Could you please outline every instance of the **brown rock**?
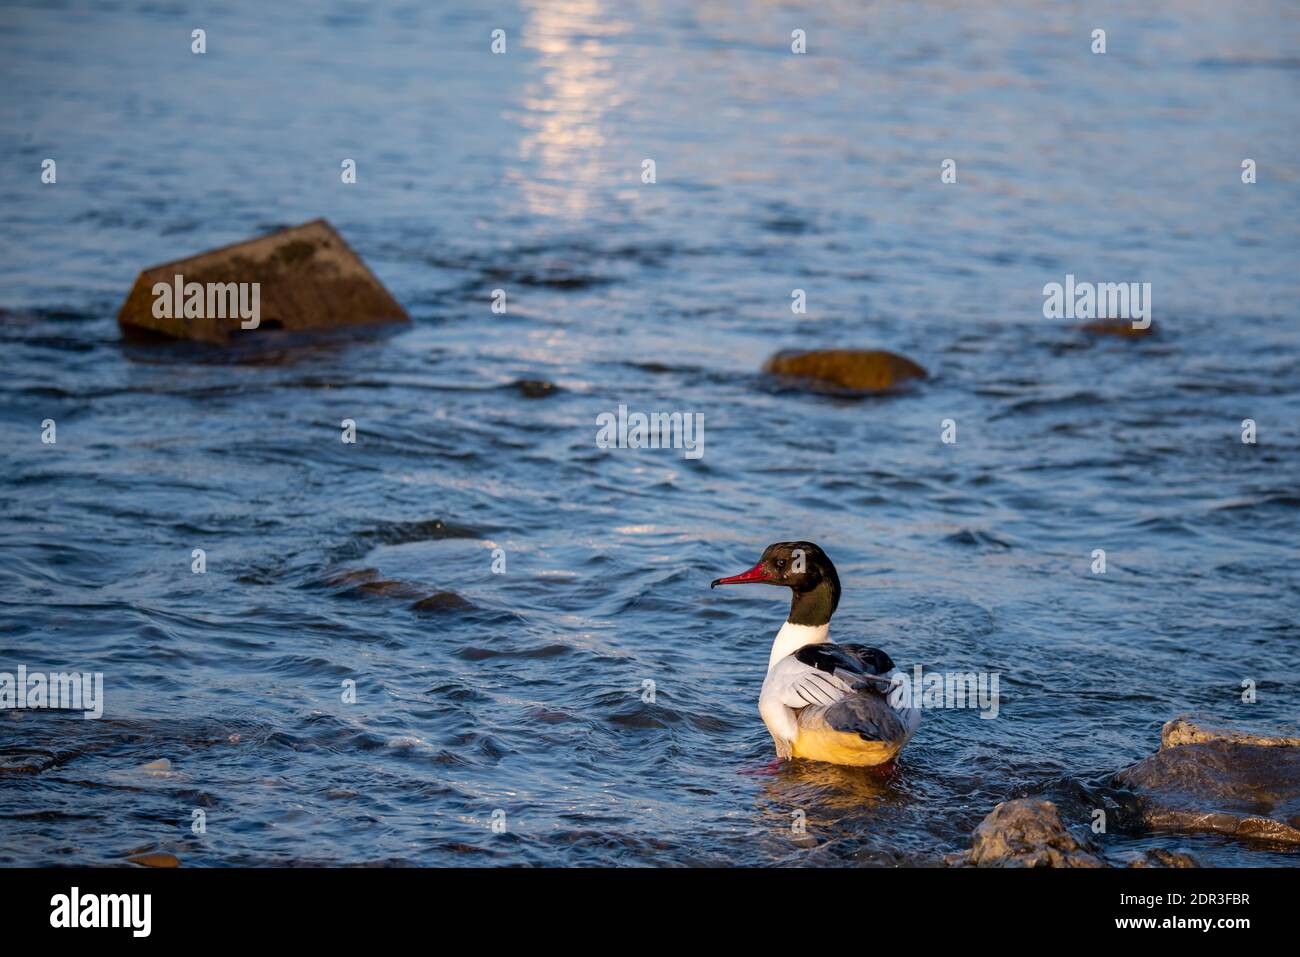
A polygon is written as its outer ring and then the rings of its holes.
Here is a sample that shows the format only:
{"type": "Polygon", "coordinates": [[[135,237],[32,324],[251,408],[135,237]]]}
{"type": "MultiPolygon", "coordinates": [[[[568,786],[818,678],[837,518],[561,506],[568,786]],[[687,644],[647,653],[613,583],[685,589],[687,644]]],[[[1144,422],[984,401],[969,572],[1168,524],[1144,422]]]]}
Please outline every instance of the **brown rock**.
{"type": "Polygon", "coordinates": [[[818,350],[814,351],[783,351],[769,358],[762,369],[764,373],[785,379],[801,380],[814,389],[862,393],[885,391],[907,380],[927,378],[926,370],[906,357],[882,350],[818,350]]]}
{"type": "Polygon", "coordinates": [[[448,591],[439,591],[424,598],[414,603],[411,608],[416,611],[439,613],[466,610],[472,610],[475,606],[470,602],[455,593],[448,591]]]}
{"type": "Polygon", "coordinates": [[[1156,326],[1153,320],[1144,328],[1134,328],[1132,319],[1107,318],[1094,320],[1080,325],[1079,330],[1095,335],[1107,335],[1131,338],[1140,338],[1154,335],[1156,331],[1156,326]]]}
{"type": "Polygon", "coordinates": [[[1280,735],[1225,729],[1179,717],[1162,728],[1162,750],[1115,775],[1116,784],[1136,792],[1145,824],[1155,829],[1215,832],[1241,838],[1300,844],[1300,739],[1280,735]]]}
{"type": "MultiPolygon", "coordinates": [[[[233,337],[276,328],[295,331],[322,330],[410,321],[406,313],[326,220],[321,219],[142,271],[117,316],[125,333],[140,332],[213,343],[228,343],[233,337]],[[184,284],[197,283],[203,285],[203,317],[183,317],[183,302],[173,302],[173,318],[155,316],[155,305],[165,294],[155,295],[155,284],[162,283],[174,290],[176,275],[182,275],[184,284]],[[241,319],[234,307],[239,297],[231,297],[239,283],[257,283],[258,327],[241,329],[241,319]]],[[[245,297],[245,304],[251,304],[251,292],[245,297]]]]}
{"type": "Polygon", "coordinates": [[[1205,719],[1188,716],[1181,716],[1166,723],[1161,730],[1161,749],[1187,744],[1202,743],[1217,740],[1263,747],[1300,747],[1300,737],[1268,734],[1229,728],[1205,719]]]}
{"type": "Polygon", "coordinates": [[[1171,851],[1161,848],[1154,848],[1148,850],[1143,854],[1128,861],[1127,866],[1131,868],[1173,868],[1177,869],[1196,868],[1200,866],[1194,858],[1184,853],[1171,851]]]}
{"type": "Polygon", "coordinates": [[[417,585],[400,581],[383,579],[385,580],[366,581],[357,585],[350,593],[368,597],[415,598],[423,593],[417,585]]]}
{"type": "Polygon", "coordinates": [[[546,398],[556,394],[558,388],[554,383],[544,380],[532,380],[526,379],[516,381],[513,385],[525,398],[546,398]]]}
{"type": "Polygon", "coordinates": [[[335,569],[328,572],[323,578],[324,583],[332,587],[342,587],[377,581],[381,578],[377,569],[371,568],[361,568],[359,569],[335,569]]]}
{"type": "Polygon", "coordinates": [[[161,868],[176,868],[181,866],[181,861],[173,855],[162,852],[155,852],[128,857],[127,861],[143,866],[161,868]]]}
{"type": "Polygon", "coordinates": [[[949,863],[966,864],[982,867],[1031,867],[1098,868],[1109,866],[1087,846],[1076,839],[1064,826],[1055,805],[1050,801],[1031,799],[1016,799],[998,804],[973,833],[973,844],[969,851],[950,859],[949,863]]]}

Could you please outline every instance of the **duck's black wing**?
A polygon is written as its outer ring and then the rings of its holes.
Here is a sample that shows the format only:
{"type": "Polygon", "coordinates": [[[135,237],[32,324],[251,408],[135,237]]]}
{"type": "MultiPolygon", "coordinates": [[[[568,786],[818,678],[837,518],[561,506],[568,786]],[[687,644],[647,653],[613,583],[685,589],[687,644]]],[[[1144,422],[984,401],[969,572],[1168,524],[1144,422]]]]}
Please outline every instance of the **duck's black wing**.
{"type": "Polygon", "coordinates": [[[842,644],[820,643],[803,646],[794,653],[795,658],[802,663],[823,672],[829,673],[849,683],[857,690],[873,690],[884,694],[888,689],[888,684],[882,681],[864,680],[864,676],[883,676],[896,667],[891,658],[882,650],[862,644],[852,643],[842,644]]]}

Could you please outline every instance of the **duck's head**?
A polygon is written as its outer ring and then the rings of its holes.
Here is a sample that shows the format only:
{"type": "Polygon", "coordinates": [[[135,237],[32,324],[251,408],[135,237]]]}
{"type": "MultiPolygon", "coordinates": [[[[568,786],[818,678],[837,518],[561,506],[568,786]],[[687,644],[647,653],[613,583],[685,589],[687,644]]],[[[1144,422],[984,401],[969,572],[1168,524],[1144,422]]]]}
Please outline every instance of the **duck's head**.
{"type": "Polygon", "coordinates": [[[813,542],[777,542],[768,546],[755,566],[744,573],[714,580],[710,587],[731,584],[760,583],[788,587],[793,592],[789,621],[801,625],[823,625],[828,623],[838,604],[841,588],[834,565],[822,549],[813,542]]]}

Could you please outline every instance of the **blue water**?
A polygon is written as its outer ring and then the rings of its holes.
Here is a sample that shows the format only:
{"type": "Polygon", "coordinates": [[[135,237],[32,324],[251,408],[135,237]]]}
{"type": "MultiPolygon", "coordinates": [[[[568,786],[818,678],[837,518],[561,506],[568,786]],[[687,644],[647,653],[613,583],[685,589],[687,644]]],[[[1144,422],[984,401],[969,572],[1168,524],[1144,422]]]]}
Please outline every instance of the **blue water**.
{"type": "MultiPolygon", "coordinates": [[[[223,3],[6,4],[0,14],[0,443],[0,669],[103,671],[104,718],[33,711],[0,713],[0,864],[113,864],[149,848],[193,864],[939,864],[999,800],[1044,795],[1080,830],[1095,807],[1122,808],[1108,776],[1155,750],[1163,721],[1193,710],[1245,725],[1286,726],[1300,702],[1300,356],[1298,330],[1300,16],[1290,3],[1007,4],[660,4],[645,10],[580,0],[505,6],[223,3]],[[1001,673],[1001,713],[931,710],[891,778],[811,764],[762,773],[774,754],[755,707],[772,637],[787,608],[775,589],[708,591],[709,580],[748,568],[769,541],[816,540],[834,558],[846,590],[831,634],[880,645],[905,667],[1001,673]],[[238,357],[122,343],[114,316],[140,268],[323,215],[333,222],[414,318],[391,335],[238,357]],[[890,398],[843,400],[774,389],[756,373],[778,348],[889,347],[927,366],[931,380],[890,398]],[[1157,337],[1098,340],[1042,315],[1043,284],[1078,279],[1151,282],[1157,337]],[[595,448],[596,415],[618,408],[704,414],[705,455],[595,448]],[[473,606],[413,611],[414,600],[443,590],[473,606]],[[793,28],[807,30],[808,55],[789,52],[793,28]],[[808,315],[791,315],[793,288],[807,290],[808,315]],[[342,159],[357,160],[358,183],[339,183],[342,159]],[[505,56],[487,52],[496,27],[508,31],[505,56]],[[1089,52],[1093,28],[1107,29],[1107,54],[1089,52]],[[207,30],[207,54],[189,52],[193,28],[207,30]],[[494,288],[507,290],[508,315],[490,312],[494,288]],[[41,420],[57,421],[57,444],[41,444],[41,420]],[[57,160],[57,184],[39,182],[45,157],[57,160]],[[343,418],[357,421],[357,444],[339,441],[343,418]],[[939,182],[943,159],[956,159],[958,182],[939,182]],[[1241,443],[1242,419],[1257,422],[1258,444],[1241,443]],[[192,549],[206,550],[207,574],[191,573],[192,549]],[[1258,183],[1240,182],[1245,157],[1257,161],[1258,183]],[[643,159],[656,160],[657,183],[641,184],[643,159]]],[[[1209,864],[1295,865],[1285,848],[1118,827],[1100,839],[1114,859],[1158,845],[1209,864]]]]}

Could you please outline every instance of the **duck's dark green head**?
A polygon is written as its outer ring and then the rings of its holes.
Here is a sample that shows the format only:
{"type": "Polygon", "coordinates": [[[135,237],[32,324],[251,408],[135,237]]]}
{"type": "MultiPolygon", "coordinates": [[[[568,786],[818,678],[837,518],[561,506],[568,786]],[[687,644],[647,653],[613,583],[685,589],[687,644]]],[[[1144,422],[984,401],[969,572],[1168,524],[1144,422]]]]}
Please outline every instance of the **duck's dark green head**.
{"type": "Polygon", "coordinates": [[[828,623],[838,604],[841,588],[834,565],[822,549],[814,543],[800,541],[775,543],[768,546],[755,566],[742,574],[714,580],[710,587],[729,584],[760,583],[789,587],[793,594],[789,622],[803,625],[822,625],[828,623]]]}

